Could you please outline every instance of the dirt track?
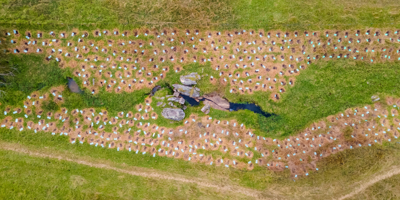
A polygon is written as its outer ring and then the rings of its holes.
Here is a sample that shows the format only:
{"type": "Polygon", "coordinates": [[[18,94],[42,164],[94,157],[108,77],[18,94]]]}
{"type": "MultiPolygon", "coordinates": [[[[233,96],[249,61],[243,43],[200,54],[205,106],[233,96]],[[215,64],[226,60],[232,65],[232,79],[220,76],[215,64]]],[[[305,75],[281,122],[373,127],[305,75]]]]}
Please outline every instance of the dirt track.
{"type": "Polygon", "coordinates": [[[378,175],[374,177],[370,178],[370,180],[366,182],[363,181],[363,184],[359,185],[360,186],[350,193],[339,198],[337,199],[342,200],[343,200],[351,197],[361,192],[371,186],[378,182],[391,177],[395,175],[400,174],[400,167],[398,166],[394,166],[392,169],[383,174],[378,175]]]}
{"type": "Polygon", "coordinates": [[[20,153],[27,154],[31,156],[43,158],[49,158],[61,160],[89,166],[108,170],[113,170],[121,173],[155,179],[162,179],[170,181],[176,181],[184,183],[190,183],[195,184],[201,187],[212,188],[216,189],[222,192],[228,192],[239,193],[250,197],[259,198],[260,191],[258,191],[236,186],[226,184],[222,185],[221,184],[213,183],[208,180],[191,177],[185,177],[180,175],[174,174],[168,174],[163,172],[137,167],[133,169],[123,169],[119,168],[106,164],[102,163],[98,163],[87,161],[80,159],[75,159],[64,156],[58,155],[53,155],[52,153],[46,152],[46,153],[28,149],[14,144],[5,143],[1,142],[0,149],[2,149],[20,153]]]}
{"type": "MultiPolygon", "coordinates": [[[[218,190],[222,192],[232,192],[237,193],[251,197],[259,199],[265,199],[265,196],[262,195],[260,191],[250,189],[236,186],[228,185],[229,184],[223,185],[215,183],[208,180],[191,177],[190,178],[175,174],[168,174],[164,172],[158,171],[151,169],[137,167],[129,169],[123,169],[116,167],[112,166],[108,164],[92,162],[74,158],[68,157],[64,155],[55,155],[51,153],[47,152],[32,150],[15,144],[0,142],[0,149],[21,153],[26,154],[30,156],[44,158],[49,158],[61,160],[103,169],[109,170],[113,170],[121,173],[155,179],[162,179],[172,181],[176,181],[184,183],[190,183],[195,184],[201,187],[209,188],[213,188],[218,190]]],[[[393,166],[390,170],[383,174],[377,175],[365,181],[360,181],[361,184],[353,191],[337,199],[343,200],[351,197],[363,191],[378,182],[391,177],[395,175],[400,174],[400,166],[393,166]]],[[[277,198],[283,198],[279,194],[275,194],[277,198]]]]}

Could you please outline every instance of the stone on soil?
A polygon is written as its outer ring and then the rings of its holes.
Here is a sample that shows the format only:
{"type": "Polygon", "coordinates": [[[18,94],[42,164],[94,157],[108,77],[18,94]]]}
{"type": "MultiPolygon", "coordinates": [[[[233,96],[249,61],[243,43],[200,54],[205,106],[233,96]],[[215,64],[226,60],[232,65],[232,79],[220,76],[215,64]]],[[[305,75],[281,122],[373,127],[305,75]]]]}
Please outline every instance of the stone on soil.
{"type": "Polygon", "coordinates": [[[203,96],[204,102],[204,104],[207,104],[211,107],[215,109],[226,111],[229,110],[230,106],[230,103],[225,99],[215,94],[208,94],[210,95],[205,95],[203,96]]]}
{"type": "Polygon", "coordinates": [[[177,121],[180,121],[184,119],[185,115],[184,111],[182,109],[176,108],[164,108],[162,112],[162,116],[165,118],[177,121]]]}
{"type": "Polygon", "coordinates": [[[380,100],[379,96],[375,95],[374,94],[371,98],[373,102],[380,100]]]}
{"type": "Polygon", "coordinates": [[[181,97],[181,99],[180,97],[178,102],[181,104],[184,104],[185,103],[185,99],[181,97]]]}
{"type": "Polygon", "coordinates": [[[169,100],[167,101],[179,102],[179,98],[177,97],[172,97],[167,99],[169,100]]]}
{"type": "Polygon", "coordinates": [[[191,73],[188,75],[184,75],[180,76],[180,82],[181,80],[182,84],[187,85],[192,85],[197,84],[197,80],[201,80],[199,79],[201,78],[199,74],[195,73],[191,73]]]}
{"type": "Polygon", "coordinates": [[[68,78],[68,86],[71,92],[76,93],[80,93],[82,92],[78,85],[72,78],[68,78]]]}
{"type": "Polygon", "coordinates": [[[195,98],[200,97],[200,89],[195,87],[192,87],[178,84],[174,84],[171,86],[173,86],[175,91],[188,96],[191,97],[195,98]]]}
{"type": "Polygon", "coordinates": [[[201,110],[203,113],[208,114],[210,111],[210,105],[208,104],[206,104],[201,110]]]}

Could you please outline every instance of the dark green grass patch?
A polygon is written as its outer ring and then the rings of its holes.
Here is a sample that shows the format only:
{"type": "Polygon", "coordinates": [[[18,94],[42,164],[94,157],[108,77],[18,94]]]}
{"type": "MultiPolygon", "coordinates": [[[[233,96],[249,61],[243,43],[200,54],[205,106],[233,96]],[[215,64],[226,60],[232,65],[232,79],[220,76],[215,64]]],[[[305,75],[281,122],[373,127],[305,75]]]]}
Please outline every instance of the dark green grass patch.
{"type": "Polygon", "coordinates": [[[64,92],[65,102],[61,105],[69,109],[80,109],[93,107],[96,108],[103,108],[108,110],[111,115],[115,115],[117,113],[122,111],[126,112],[134,110],[134,106],[140,103],[143,103],[145,98],[148,96],[150,89],[144,89],[129,93],[123,92],[118,94],[114,93],[101,92],[100,94],[93,95],[86,91],[82,94],[73,93],[68,91],[64,92]]]}
{"type": "MultiPolygon", "coordinates": [[[[25,55],[21,56],[13,55],[9,55],[8,59],[11,66],[15,68],[14,76],[5,76],[3,77],[5,84],[0,87],[0,90],[4,91],[1,99],[2,105],[21,105],[28,95],[35,91],[45,91],[54,86],[62,85],[67,86],[67,77],[70,76],[70,71],[60,69],[57,62],[45,62],[42,55],[25,55]]],[[[96,95],[92,95],[87,91],[81,94],[71,93],[66,86],[63,97],[65,102],[60,106],[70,109],[80,109],[92,107],[108,109],[110,113],[114,114],[121,111],[128,111],[133,109],[136,104],[143,102],[150,90],[148,89],[139,90],[132,93],[128,93],[124,92],[119,94],[110,93],[103,91],[96,95]]],[[[46,101],[43,108],[50,111],[59,110],[53,105],[46,101]]]]}
{"type": "Polygon", "coordinates": [[[5,85],[1,86],[0,89],[5,92],[2,97],[1,102],[9,105],[15,105],[19,103],[25,99],[30,94],[35,91],[43,89],[44,90],[54,86],[62,85],[67,83],[67,80],[61,69],[60,69],[55,61],[54,62],[44,63],[44,59],[43,56],[33,55],[26,55],[22,56],[12,55],[8,55],[8,61],[10,66],[15,69],[14,72],[14,76],[7,76],[3,77],[5,85]]]}
{"type": "Polygon", "coordinates": [[[55,112],[59,110],[60,108],[57,103],[56,103],[53,101],[44,101],[42,106],[41,106],[44,112],[55,112]]]}

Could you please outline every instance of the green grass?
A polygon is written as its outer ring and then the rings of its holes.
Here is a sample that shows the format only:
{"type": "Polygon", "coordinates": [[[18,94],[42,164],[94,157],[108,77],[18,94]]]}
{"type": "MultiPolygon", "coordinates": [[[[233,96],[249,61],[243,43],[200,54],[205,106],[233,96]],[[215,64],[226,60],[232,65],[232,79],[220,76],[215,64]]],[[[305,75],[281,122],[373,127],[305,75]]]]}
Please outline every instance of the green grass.
{"type": "Polygon", "coordinates": [[[208,188],[199,188],[194,184],[185,184],[169,181],[152,179],[120,173],[110,170],[106,170],[55,159],[34,157],[9,151],[0,150],[0,180],[0,199],[200,199],[221,199],[244,198],[230,194],[224,194],[208,188]]]}
{"type": "MultiPolygon", "coordinates": [[[[0,86],[0,90],[5,91],[1,98],[2,106],[11,105],[15,106],[17,105],[21,106],[23,101],[34,91],[39,91],[43,92],[47,91],[52,87],[62,85],[67,85],[67,77],[70,76],[70,71],[59,69],[57,62],[45,62],[42,55],[25,55],[23,56],[9,55],[8,58],[10,65],[17,69],[14,76],[5,76],[4,78],[5,85],[0,86]]],[[[122,111],[126,112],[133,109],[134,106],[144,101],[151,89],[145,89],[129,93],[124,92],[119,94],[109,93],[103,91],[96,95],[93,95],[86,91],[82,94],[71,93],[66,86],[63,97],[64,97],[64,102],[61,106],[70,109],[79,109],[92,107],[99,108],[105,108],[112,114],[122,111]]]]}
{"type": "Polygon", "coordinates": [[[60,108],[57,103],[53,102],[55,101],[51,101],[47,100],[49,101],[44,101],[42,106],[41,106],[45,113],[46,112],[50,112],[48,111],[54,112],[58,111],[60,108]]]}
{"type": "Polygon", "coordinates": [[[331,184],[340,185],[340,182],[348,182],[349,184],[354,180],[370,175],[384,167],[395,164],[399,164],[400,152],[400,145],[396,143],[390,143],[383,145],[375,145],[371,147],[367,147],[359,148],[338,153],[322,160],[318,165],[319,171],[315,172],[311,172],[309,177],[300,179],[293,183],[287,170],[283,172],[273,172],[257,166],[252,171],[221,167],[190,163],[186,161],[163,157],[153,157],[150,155],[135,154],[134,152],[124,151],[119,152],[114,149],[107,149],[91,146],[86,143],[82,144],[69,144],[67,136],[51,136],[51,134],[40,132],[35,134],[31,131],[23,131],[9,130],[2,128],[0,131],[0,142],[16,143],[33,150],[42,150],[57,154],[57,153],[78,156],[90,161],[101,162],[110,162],[120,167],[133,166],[155,169],[171,173],[179,174],[191,177],[200,177],[218,181],[229,179],[230,184],[236,184],[251,188],[263,190],[273,186],[286,187],[293,187],[306,186],[312,188],[331,184]]]}
{"type": "MultiPolygon", "coordinates": [[[[277,115],[269,118],[245,110],[234,112],[226,112],[213,109],[209,115],[214,118],[223,119],[237,119],[240,123],[244,123],[247,127],[255,129],[257,134],[276,138],[280,138],[295,134],[311,123],[345,110],[347,108],[372,104],[371,96],[378,94],[382,100],[385,95],[399,96],[400,72],[398,68],[399,62],[372,64],[342,60],[326,62],[322,61],[312,64],[305,70],[301,71],[300,75],[296,77],[295,86],[288,88],[287,92],[282,95],[282,99],[278,103],[269,99],[269,93],[261,92],[256,92],[252,95],[243,95],[231,94],[227,89],[209,83],[208,76],[216,74],[208,64],[204,65],[194,64],[186,65],[181,72],[176,73],[172,70],[168,73],[167,78],[158,84],[165,86],[179,83],[179,77],[190,72],[197,72],[204,77],[197,83],[203,94],[215,91],[224,94],[227,99],[232,102],[251,102],[259,105],[266,111],[277,115]]],[[[65,85],[70,72],[59,68],[55,62],[45,63],[42,57],[37,55],[17,56],[11,54],[10,59],[13,65],[17,67],[18,71],[14,77],[6,77],[7,86],[0,87],[6,93],[0,101],[5,105],[21,105],[26,96],[37,90],[46,91],[52,86],[65,85]]],[[[113,115],[122,111],[127,112],[134,109],[135,105],[143,102],[151,89],[144,89],[129,93],[124,92],[119,94],[102,91],[96,95],[92,95],[87,91],[83,94],[70,93],[67,88],[63,96],[65,101],[61,106],[70,109],[81,109],[90,107],[107,109],[113,115]]],[[[153,107],[160,117],[155,121],[160,125],[172,127],[183,123],[170,124],[161,117],[162,108],[154,105],[159,101],[154,98],[153,107]]],[[[190,107],[185,112],[187,116],[193,113],[201,114],[201,105],[197,107],[190,107]]]]}
{"type": "Polygon", "coordinates": [[[343,29],[342,30],[350,28],[352,29],[370,27],[392,27],[399,24],[400,15],[399,11],[400,6],[396,0],[387,0],[383,1],[369,0],[317,0],[301,1],[281,0],[277,1],[271,0],[235,0],[233,4],[235,9],[234,16],[238,27],[243,28],[255,28],[253,27],[268,29],[297,30],[343,29]]]}
{"type": "MultiPolygon", "coordinates": [[[[260,105],[265,111],[274,113],[278,115],[277,117],[265,118],[259,115],[257,124],[256,119],[252,119],[251,125],[255,128],[259,129],[261,134],[274,137],[285,137],[294,134],[304,128],[312,122],[317,121],[330,115],[346,110],[347,108],[372,104],[371,96],[377,94],[383,97],[386,95],[395,96],[399,96],[400,92],[398,86],[400,83],[400,70],[397,62],[393,63],[369,64],[360,62],[344,61],[332,61],[328,62],[320,62],[312,64],[305,70],[301,71],[300,75],[296,77],[295,85],[282,95],[282,100],[278,102],[274,102],[271,100],[266,101],[268,94],[260,92],[250,95],[234,95],[227,92],[226,95],[229,100],[235,102],[254,102],[260,105]]],[[[238,119],[243,121],[248,120],[245,115],[241,117],[237,114],[238,119]]],[[[258,118],[254,116],[251,118],[258,118]]]]}
{"type": "Polygon", "coordinates": [[[342,29],[372,27],[398,27],[400,18],[399,5],[396,0],[386,0],[382,1],[370,0],[331,0],[325,1],[321,0],[299,1],[281,0],[277,1],[267,0],[209,0],[195,1],[165,0],[139,1],[94,0],[86,1],[82,0],[52,1],[45,2],[37,0],[0,0],[0,22],[5,23],[15,22],[24,24],[23,26],[36,26],[40,23],[39,28],[55,28],[53,24],[69,24],[77,26],[83,23],[95,23],[104,27],[113,28],[125,24],[129,24],[134,27],[144,26],[153,27],[173,26],[177,27],[230,29],[235,28],[252,28],[292,30],[297,29],[327,29],[338,28],[342,29]]]}
{"type": "Polygon", "coordinates": [[[395,175],[391,177],[383,180],[369,187],[364,191],[348,199],[351,200],[374,199],[399,199],[400,197],[400,188],[398,183],[400,182],[400,175],[395,175]]]}
{"type": "Polygon", "coordinates": [[[133,110],[135,105],[145,102],[144,101],[151,89],[144,89],[129,93],[123,92],[118,94],[112,93],[102,92],[93,96],[93,95],[86,91],[84,94],[78,94],[70,92],[69,91],[65,92],[65,102],[61,105],[69,109],[80,109],[92,107],[97,108],[104,108],[109,111],[110,115],[117,115],[115,114],[122,111],[127,112],[133,110]]]}
{"type": "Polygon", "coordinates": [[[58,66],[56,62],[44,63],[43,60],[44,60],[43,56],[34,55],[18,56],[13,55],[9,55],[8,58],[9,64],[17,70],[14,71],[15,76],[7,76],[3,77],[6,85],[0,87],[1,90],[5,92],[0,102],[10,105],[14,105],[21,104],[24,99],[33,92],[39,90],[44,90],[48,89],[53,86],[66,85],[67,81],[66,76],[58,66]]]}
{"type": "MultiPolygon", "coordinates": [[[[360,29],[369,27],[386,28],[400,28],[400,4],[394,0],[377,1],[373,0],[327,0],[294,1],[286,0],[213,0],[195,1],[165,0],[153,1],[79,0],[57,1],[22,0],[0,0],[0,25],[6,28],[18,28],[22,33],[26,30],[70,30],[75,27],[84,30],[117,28],[123,30],[145,27],[151,28],[170,27],[209,29],[246,29],[283,30],[360,29]]],[[[96,160],[107,160],[118,165],[137,166],[191,176],[197,176],[257,189],[265,190],[264,197],[277,197],[268,188],[273,188],[287,198],[320,199],[339,194],[343,191],[349,191],[353,182],[369,176],[390,165],[399,165],[399,144],[388,144],[344,151],[327,158],[318,164],[319,170],[308,177],[296,181],[290,180],[288,171],[276,173],[257,167],[252,171],[220,168],[161,157],[153,158],[149,156],[93,147],[89,145],[69,144],[67,138],[41,133],[35,134],[31,132],[0,129],[0,141],[21,144],[33,149],[46,149],[96,160]]],[[[224,87],[210,86],[205,76],[197,85],[204,94],[213,91],[223,93],[231,102],[253,102],[261,106],[265,111],[277,114],[273,117],[265,118],[249,111],[227,112],[212,109],[210,116],[221,119],[235,119],[256,130],[256,134],[279,138],[295,134],[311,123],[351,107],[371,104],[371,95],[379,94],[382,100],[385,95],[399,96],[400,92],[398,88],[400,81],[398,62],[375,64],[347,61],[314,62],[296,78],[295,86],[287,90],[279,102],[269,101],[269,94],[258,92],[252,95],[231,95],[224,87]]],[[[218,193],[200,189],[193,185],[181,185],[164,181],[155,181],[55,160],[34,158],[0,150],[0,198],[15,199],[21,198],[56,199],[114,199],[118,198],[137,199],[163,199],[221,198],[218,193]]],[[[31,55],[17,56],[9,55],[8,60],[11,66],[17,69],[14,77],[1,77],[6,84],[0,87],[4,92],[1,107],[8,105],[22,105],[22,101],[33,91],[45,91],[54,86],[65,85],[71,72],[59,69],[56,62],[44,63],[43,56],[31,55]]],[[[80,94],[65,92],[63,107],[70,109],[92,107],[106,109],[113,115],[120,111],[130,111],[136,104],[142,103],[149,89],[127,93],[115,94],[102,91],[94,97],[87,92],[80,94]]],[[[376,184],[355,198],[362,199],[372,196],[378,199],[398,198],[397,176],[376,184]]],[[[195,64],[184,66],[184,71],[177,73],[169,72],[162,85],[177,83],[180,75],[191,72],[207,75],[216,74],[208,66],[195,64]]],[[[154,107],[159,115],[157,124],[172,127],[182,124],[166,122],[160,115],[162,109],[154,107]]],[[[202,114],[199,107],[190,107],[185,112],[187,116],[193,113],[202,114]]],[[[48,110],[57,109],[52,106],[46,106],[48,110]]]]}
{"type": "Polygon", "coordinates": [[[156,158],[148,154],[143,155],[127,151],[119,151],[91,146],[85,142],[83,145],[78,144],[74,145],[68,142],[68,137],[64,136],[51,136],[51,134],[43,133],[34,134],[32,131],[22,131],[22,132],[4,129],[0,129],[0,141],[11,142],[17,142],[22,145],[39,149],[42,148],[46,148],[71,154],[96,159],[108,160],[116,164],[122,165],[124,163],[129,166],[134,166],[157,169],[163,171],[191,176],[214,179],[222,174],[231,178],[236,183],[247,185],[253,188],[265,188],[265,181],[271,179],[271,172],[267,171],[263,168],[259,167],[252,171],[243,170],[245,171],[230,169],[223,167],[218,168],[214,166],[210,166],[203,164],[195,164],[182,160],[157,156],[156,158]]]}
{"type": "MultiPolygon", "coordinates": [[[[161,157],[154,158],[150,156],[132,153],[127,151],[116,152],[116,150],[94,147],[87,144],[69,144],[67,138],[40,132],[36,134],[31,132],[0,129],[0,141],[18,145],[36,151],[42,151],[57,155],[71,156],[89,161],[111,163],[117,167],[135,166],[154,169],[184,175],[190,177],[201,177],[216,181],[222,181],[247,187],[266,191],[263,197],[270,197],[269,188],[274,188],[275,192],[288,198],[298,198],[319,199],[326,195],[335,197],[339,194],[344,194],[353,189],[349,185],[360,179],[368,177],[383,169],[399,164],[400,152],[400,145],[396,143],[389,143],[340,152],[322,160],[318,165],[319,171],[313,172],[306,178],[301,178],[295,181],[289,178],[289,172],[271,172],[257,166],[253,171],[229,169],[222,167],[209,166],[202,164],[195,164],[184,161],[161,157]],[[289,189],[293,192],[284,192],[289,189]]],[[[93,193],[104,195],[109,192],[96,192],[104,187],[95,185],[98,181],[108,183],[110,191],[125,191],[128,196],[132,191],[127,191],[129,186],[126,182],[132,182],[129,176],[123,175],[126,179],[119,179],[119,174],[104,170],[96,169],[61,161],[55,161],[51,159],[38,159],[12,153],[0,153],[2,161],[0,169],[0,176],[14,177],[9,179],[1,178],[0,184],[4,184],[2,190],[6,193],[12,189],[19,192],[18,187],[30,189],[39,186],[37,192],[43,192],[44,196],[48,193],[54,195],[66,195],[66,198],[79,197],[82,190],[90,198],[93,193]],[[82,177],[89,183],[80,190],[74,191],[60,189],[63,184],[70,187],[69,178],[76,175],[82,177]],[[59,190],[48,188],[49,192],[44,192],[48,185],[56,185],[59,190]],[[36,174],[44,175],[39,178],[34,178],[36,174]],[[23,170],[27,168],[31,170],[23,170]]],[[[155,197],[166,194],[158,191],[170,190],[159,184],[153,186],[156,190],[155,197]]],[[[198,195],[207,197],[208,194],[203,192],[198,195]]],[[[106,196],[109,198],[119,198],[119,196],[106,196]]],[[[154,198],[149,195],[141,198],[154,198]]],[[[198,190],[194,184],[193,189],[198,190]]],[[[139,180],[144,179],[134,177],[139,180]]],[[[113,193],[115,195],[121,194],[113,193]]]]}

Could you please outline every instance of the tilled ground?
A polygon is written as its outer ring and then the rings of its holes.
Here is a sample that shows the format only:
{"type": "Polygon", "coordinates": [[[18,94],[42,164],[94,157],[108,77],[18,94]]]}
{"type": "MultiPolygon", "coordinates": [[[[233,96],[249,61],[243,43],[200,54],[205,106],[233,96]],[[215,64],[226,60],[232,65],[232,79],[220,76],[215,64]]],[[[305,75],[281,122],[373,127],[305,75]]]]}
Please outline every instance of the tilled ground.
{"type": "Polygon", "coordinates": [[[255,91],[270,91],[272,100],[279,100],[282,93],[295,84],[295,77],[310,64],[319,60],[342,59],[349,59],[375,63],[380,62],[392,62],[400,59],[399,49],[396,44],[400,42],[399,30],[395,29],[380,30],[376,29],[354,30],[331,30],[312,32],[302,32],[268,31],[258,30],[208,31],[173,29],[165,29],[161,31],[154,31],[146,29],[130,30],[102,30],[88,31],[75,29],[71,31],[44,32],[38,31],[29,31],[25,33],[21,33],[16,30],[10,30],[6,33],[10,38],[12,45],[10,52],[17,54],[36,53],[45,54],[46,60],[57,60],[61,68],[71,68],[74,75],[80,79],[85,87],[94,94],[103,88],[108,92],[130,92],[144,88],[152,88],[157,82],[166,77],[170,70],[177,72],[184,70],[184,66],[191,63],[197,63],[204,64],[209,62],[217,75],[208,77],[211,83],[226,86],[230,93],[251,94],[255,91]]]}
{"type": "Polygon", "coordinates": [[[152,107],[152,98],[147,98],[144,102],[128,113],[121,112],[116,116],[110,116],[106,110],[97,110],[93,108],[68,110],[64,107],[55,112],[43,112],[42,105],[44,101],[53,101],[60,105],[64,102],[63,95],[64,87],[53,87],[48,93],[33,92],[25,101],[23,108],[15,107],[6,107],[3,113],[4,117],[1,123],[1,127],[9,129],[43,131],[53,135],[68,135],[71,143],[82,143],[86,142],[94,146],[113,149],[120,151],[126,150],[134,153],[149,154],[153,157],[158,156],[164,156],[193,162],[251,170],[257,165],[263,167],[267,170],[278,171],[289,170],[294,178],[308,175],[309,171],[318,170],[317,165],[318,160],[346,149],[351,149],[363,146],[369,146],[386,141],[390,142],[399,138],[400,122],[398,114],[400,99],[387,98],[385,103],[376,103],[372,106],[347,109],[345,112],[329,117],[311,125],[296,136],[292,136],[283,140],[272,139],[255,135],[253,130],[246,128],[244,124],[240,124],[234,120],[222,120],[192,115],[185,119],[184,125],[176,128],[170,128],[159,126],[154,123],[158,116],[152,107]]]}

